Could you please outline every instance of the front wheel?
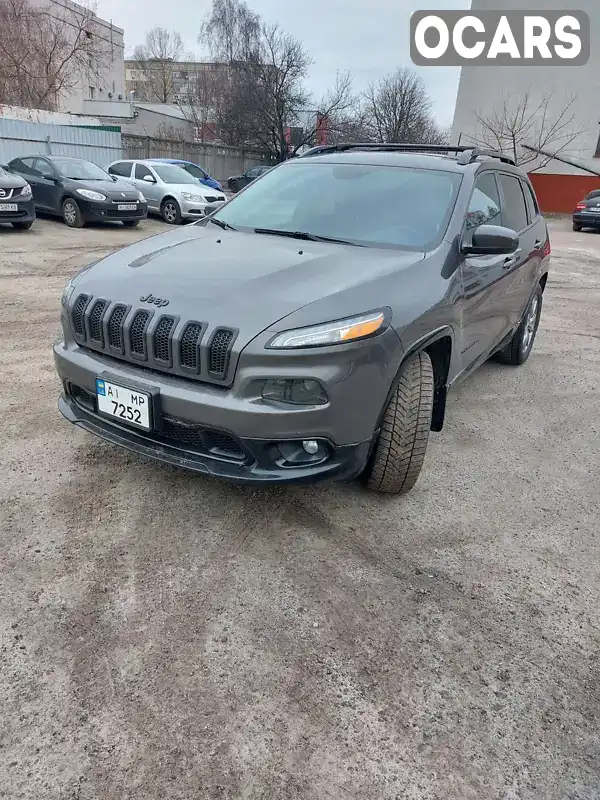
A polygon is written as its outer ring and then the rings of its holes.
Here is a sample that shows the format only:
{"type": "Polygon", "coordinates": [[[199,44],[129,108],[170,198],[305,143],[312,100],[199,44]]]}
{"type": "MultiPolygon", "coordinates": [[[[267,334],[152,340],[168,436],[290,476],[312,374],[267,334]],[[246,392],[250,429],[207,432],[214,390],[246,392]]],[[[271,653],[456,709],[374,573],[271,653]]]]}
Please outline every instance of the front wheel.
{"type": "Polygon", "coordinates": [[[11,222],[12,226],[16,229],[22,230],[26,230],[30,229],[33,223],[32,219],[29,221],[23,221],[11,222]]]}
{"type": "Polygon", "coordinates": [[[382,493],[405,494],[415,485],[422,468],[427,447],[432,418],[434,391],[434,375],[431,361],[427,352],[420,352],[409,358],[402,368],[400,379],[384,413],[378,438],[369,463],[362,477],[368,488],[382,493]]]}
{"type": "Polygon", "coordinates": [[[123,220],[122,223],[124,227],[133,228],[138,226],[140,221],[141,220],[123,220]]]}
{"type": "Polygon", "coordinates": [[[62,208],[62,214],[63,220],[67,226],[74,228],[82,228],[85,224],[77,202],[71,198],[67,198],[63,203],[62,208]]]}
{"type": "Polygon", "coordinates": [[[583,226],[581,224],[577,223],[573,223],[573,231],[578,232],[580,232],[581,231],[583,226]]]}
{"type": "Polygon", "coordinates": [[[235,193],[239,192],[240,188],[238,181],[233,181],[231,182],[230,186],[231,192],[235,193]]]}
{"type": "Polygon", "coordinates": [[[161,215],[164,221],[172,225],[181,223],[182,219],[180,207],[176,200],[169,198],[162,203],[161,208],[161,215]]]}
{"type": "Polygon", "coordinates": [[[499,362],[515,366],[520,366],[526,362],[532,350],[539,324],[542,308],[542,288],[538,285],[519,326],[508,345],[495,356],[499,362]]]}

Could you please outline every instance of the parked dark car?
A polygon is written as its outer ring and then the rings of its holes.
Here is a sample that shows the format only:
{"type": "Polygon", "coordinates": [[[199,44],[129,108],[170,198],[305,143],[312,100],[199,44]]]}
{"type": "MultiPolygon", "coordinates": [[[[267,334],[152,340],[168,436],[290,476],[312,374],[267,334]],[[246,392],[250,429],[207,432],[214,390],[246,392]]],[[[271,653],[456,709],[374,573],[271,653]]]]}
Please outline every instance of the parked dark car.
{"type": "Polygon", "coordinates": [[[236,193],[262,175],[274,168],[270,166],[258,166],[249,169],[241,175],[233,176],[228,179],[228,187],[232,192],[236,193]]]}
{"type": "Polygon", "coordinates": [[[31,188],[25,179],[18,175],[13,175],[0,165],[0,223],[10,223],[14,228],[26,230],[30,228],[35,218],[35,212],[31,188]]]}
{"type": "Polygon", "coordinates": [[[9,170],[26,178],[33,190],[35,210],[60,216],[69,227],[82,227],[88,222],[99,222],[120,221],[127,227],[136,227],[147,215],[147,204],[144,195],[127,182],[115,178],[93,163],[85,160],[61,156],[25,156],[11,161],[8,165],[9,170]]]}
{"type": "Polygon", "coordinates": [[[600,189],[591,191],[583,200],[578,203],[572,217],[574,231],[579,232],[585,228],[596,229],[600,229],[600,189]]]}
{"type": "Polygon", "coordinates": [[[177,159],[167,159],[153,158],[146,161],[164,163],[180,166],[187,172],[198,180],[201,184],[217,190],[221,192],[223,191],[222,185],[200,166],[193,162],[177,159]]]}
{"type": "Polygon", "coordinates": [[[549,266],[550,241],[528,176],[509,157],[476,149],[398,145],[341,145],[317,148],[282,165],[195,225],[141,241],[90,266],[67,283],[62,302],[63,337],[54,347],[55,364],[65,387],[58,406],[66,419],[107,440],[158,460],[239,482],[262,483],[310,482],[326,478],[347,479],[359,476],[374,490],[398,494],[412,488],[422,468],[430,430],[443,429],[447,393],[492,356],[514,367],[528,360],[536,337],[549,266]]]}

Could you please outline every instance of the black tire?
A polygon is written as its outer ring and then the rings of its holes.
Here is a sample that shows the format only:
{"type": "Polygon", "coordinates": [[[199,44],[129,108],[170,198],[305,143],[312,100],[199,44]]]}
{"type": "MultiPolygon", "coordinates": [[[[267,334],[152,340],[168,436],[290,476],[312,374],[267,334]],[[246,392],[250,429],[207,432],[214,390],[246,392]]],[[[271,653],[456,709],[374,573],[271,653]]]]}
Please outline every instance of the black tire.
{"type": "Polygon", "coordinates": [[[573,231],[578,232],[580,232],[581,231],[583,226],[581,224],[577,223],[573,223],[573,231]]]}
{"type": "Polygon", "coordinates": [[[167,224],[178,225],[182,222],[181,210],[177,201],[172,198],[166,198],[161,205],[160,213],[163,219],[167,224]]]}
{"type": "Polygon", "coordinates": [[[85,223],[78,205],[76,201],[72,198],[66,198],[62,205],[62,218],[66,225],[72,228],[80,228],[84,227],[85,223]]]}
{"type": "Polygon", "coordinates": [[[384,413],[379,436],[369,463],[362,477],[368,488],[382,493],[403,494],[413,488],[421,471],[427,447],[432,418],[434,391],[434,375],[431,361],[427,353],[421,352],[409,358],[402,368],[400,379],[384,413]]]}
{"type": "Polygon", "coordinates": [[[532,350],[539,324],[542,309],[543,289],[538,285],[519,326],[508,345],[501,351],[496,354],[496,359],[502,363],[514,366],[520,366],[526,362],[532,350]]]}
{"type": "Polygon", "coordinates": [[[231,182],[230,186],[231,192],[235,193],[239,192],[240,188],[238,181],[235,180],[231,182]]]}
{"type": "Polygon", "coordinates": [[[139,225],[140,221],[141,220],[123,220],[122,223],[124,227],[133,228],[137,227],[139,225]]]}
{"type": "Polygon", "coordinates": [[[28,221],[17,221],[11,223],[13,228],[20,230],[26,230],[30,229],[33,224],[33,220],[28,221]]]}

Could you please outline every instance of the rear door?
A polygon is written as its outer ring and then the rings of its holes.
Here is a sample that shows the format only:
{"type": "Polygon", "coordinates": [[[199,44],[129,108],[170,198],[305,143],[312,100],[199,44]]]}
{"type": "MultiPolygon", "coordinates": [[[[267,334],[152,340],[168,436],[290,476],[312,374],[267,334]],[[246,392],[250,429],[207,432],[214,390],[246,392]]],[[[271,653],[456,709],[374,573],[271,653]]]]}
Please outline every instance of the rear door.
{"type": "Polygon", "coordinates": [[[537,209],[537,201],[533,211],[527,206],[526,193],[530,191],[527,182],[516,175],[502,172],[498,176],[501,192],[502,211],[506,226],[516,231],[519,236],[519,250],[516,260],[507,271],[508,280],[504,294],[504,302],[511,329],[515,329],[520,322],[536,285],[545,243],[545,224],[537,209]]]}
{"type": "MultiPolygon", "coordinates": [[[[503,255],[465,256],[461,265],[461,276],[463,296],[461,314],[461,353],[463,365],[467,369],[486,354],[490,353],[505,335],[510,324],[505,298],[511,279],[511,267],[506,266],[511,257],[503,255]]],[[[467,212],[463,236],[463,244],[471,244],[474,232],[481,224],[506,225],[502,208],[500,191],[495,170],[487,170],[477,176],[467,212]]]]}
{"type": "Polygon", "coordinates": [[[38,188],[38,179],[40,176],[33,168],[35,157],[26,157],[14,159],[8,164],[9,169],[25,178],[31,186],[34,202],[37,208],[38,188]]]}

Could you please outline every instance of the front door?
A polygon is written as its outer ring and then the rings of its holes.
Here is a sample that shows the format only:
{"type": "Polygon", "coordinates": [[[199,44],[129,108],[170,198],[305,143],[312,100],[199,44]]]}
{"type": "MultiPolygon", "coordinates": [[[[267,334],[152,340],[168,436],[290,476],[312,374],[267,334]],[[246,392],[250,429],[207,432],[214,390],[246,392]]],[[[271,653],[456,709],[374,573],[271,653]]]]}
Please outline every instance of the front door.
{"type": "Polygon", "coordinates": [[[45,158],[38,157],[34,164],[34,169],[38,176],[36,180],[37,186],[36,201],[36,205],[43,209],[56,212],[60,210],[59,207],[60,189],[57,183],[58,176],[52,164],[45,158]]]}
{"type": "MultiPolygon", "coordinates": [[[[467,369],[491,350],[503,339],[510,327],[511,321],[507,305],[506,294],[511,283],[513,271],[523,258],[518,251],[512,255],[466,256],[461,265],[462,292],[460,353],[463,368],[467,369]]],[[[494,171],[488,171],[477,177],[468,210],[462,243],[471,244],[474,230],[482,224],[505,225],[496,175],[494,171]]]]}
{"type": "Polygon", "coordinates": [[[156,177],[148,167],[142,164],[136,163],[134,170],[133,178],[135,186],[143,193],[148,203],[148,208],[156,211],[160,210],[160,205],[162,197],[162,192],[159,188],[156,177]],[[149,175],[153,180],[153,182],[149,182],[143,179],[149,175]]]}

